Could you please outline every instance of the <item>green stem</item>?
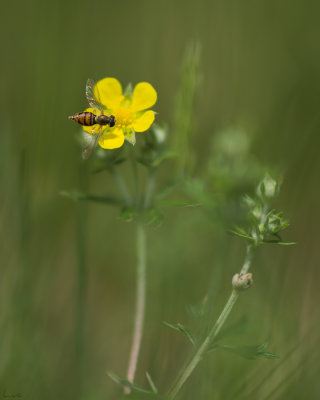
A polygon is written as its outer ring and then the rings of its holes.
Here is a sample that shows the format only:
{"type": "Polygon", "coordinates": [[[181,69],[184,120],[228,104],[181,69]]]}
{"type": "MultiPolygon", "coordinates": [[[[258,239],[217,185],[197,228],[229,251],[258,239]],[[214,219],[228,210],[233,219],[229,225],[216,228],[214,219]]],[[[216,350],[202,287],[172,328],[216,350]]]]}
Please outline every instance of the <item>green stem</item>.
{"type": "MultiPolygon", "coordinates": [[[[211,329],[209,333],[197,350],[191,360],[187,365],[182,371],[176,382],[169,391],[168,394],[169,399],[174,399],[178,393],[193,371],[197,366],[211,345],[223,326],[238,298],[240,293],[238,290],[233,289],[230,296],[219,317],[211,329]]],[[[252,258],[253,249],[252,246],[248,246],[245,261],[241,270],[241,273],[245,273],[249,270],[252,258]]]]}
{"type": "Polygon", "coordinates": [[[240,274],[245,274],[248,272],[252,261],[253,255],[254,246],[251,244],[250,243],[247,247],[247,251],[245,261],[241,269],[240,274]]]}
{"type": "Polygon", "coordinates": [[[155,184],[155,168],[151,168],[149,171],[149,177],[146,191],[144,207],[146,210],[150,205],[154,188],[155,184]]]}
{"type": "Polygon", "coordinates": [[[134,154],[133,146],[130,146],[130,157],[132,168],[134,182],[135,194],[135,204],[133,204],[137,207],[140,203],[140,183],[138,171],[137,164],[134,154]]]}
{"type": "Polygon", "coordinates": [[[119,189],[127,205],[131,204],[131,197],[126,185],[119,173],[115,167],[112,167],[111,170],[112,174],[119,189]]]}
{"type": "MultiPolygon", "coordinates": [[[[132,383],[134,382],[135,373],[139,356],[143,330],[145,308],[146,290],[146,234],[145,229],[142,223],[138,222],[137,229],[137,238],[136,242],[137,248],[137,278],[136,301],[135,318],[133,336],[129,360],[127,375],[127,380],[132,383]]],[[[126,387],[125,391],[126,395],[130,393],[130,388],[126,387]]]]}
{"type": "MultiPolygon", "coordinates": [[[[77,369],[78,393],[82,393],[83,389],[85,372],[86,365],[85,360],[85,306],[87,286],[86,283],[86,246],[87,240],[86,236],[87,228],[87,202],[78,202],[77,207],[76,228],[76,241],[77,263],[77,276],[76,299],[75,332],[76,360],[77,369]]],[[[86,191],[87,187],[87,175],[86,175],[84,166],[82,163],[79,172],[79,184],[80,190],[86,191]]]]}

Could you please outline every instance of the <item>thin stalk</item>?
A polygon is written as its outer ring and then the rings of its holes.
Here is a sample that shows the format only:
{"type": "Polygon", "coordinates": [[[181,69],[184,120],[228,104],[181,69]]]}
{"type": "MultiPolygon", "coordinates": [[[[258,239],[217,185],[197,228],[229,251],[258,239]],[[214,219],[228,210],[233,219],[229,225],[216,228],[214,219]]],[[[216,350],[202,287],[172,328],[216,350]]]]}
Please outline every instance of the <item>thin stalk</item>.
{"type": "MultiPolygon", "coordinates": [[[[229,298],[220,315],[207,336],[197,350],[191,360],[187,365],[182,371],[176,382],[170,390],[169,389],[168,395],[169,399],[174,399],[178,393],[193,371],[197,366],[211,345],[223,326],[238,298],[240,293],[239,290],[233,289],[229,298]]],[[[245,273],[249,270],[252,258],[253,248],[252,246],[248,246],[245,261],[241,270],[241,273],[245,273]]]]}
{"type": "MultiPolygon", "coordinates": [[[[127,380],[133,384],[134,380],[139,354],[142,339],[144,319],[146,294],[146,233],[143,224],[138,222],[137,227],[137,238],[136,242],[137,250],[137,273],[136,302],[134,326],[133,336],[131,348],[127,373],[127,380]]],[[[129,394],[131,390],[127,386],[124,391],[125,394],[129,394]]]]}

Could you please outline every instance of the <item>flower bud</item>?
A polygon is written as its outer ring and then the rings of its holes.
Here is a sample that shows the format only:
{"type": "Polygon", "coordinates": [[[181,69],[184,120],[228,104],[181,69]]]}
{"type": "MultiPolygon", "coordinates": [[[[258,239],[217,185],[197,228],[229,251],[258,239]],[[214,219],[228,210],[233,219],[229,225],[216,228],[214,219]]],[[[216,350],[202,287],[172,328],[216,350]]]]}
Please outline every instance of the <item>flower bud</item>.
{"type": "Polygon", "coordinates": [[[238,273],[234,275],[232,279],[232,284],[233,288],[239,290],[243,290],[248,288],[253,284],[252,273],[241,274],[238,273]]]}
{"type": "Polygon", "coordinates": [[[279,186],[276,180],[275,180],[268,174],[266,174],[264,178],[259,184],[257,189],[257,193],[259,197],[270,199],[273,198],[278,195],[279,191],[279,186]]]}

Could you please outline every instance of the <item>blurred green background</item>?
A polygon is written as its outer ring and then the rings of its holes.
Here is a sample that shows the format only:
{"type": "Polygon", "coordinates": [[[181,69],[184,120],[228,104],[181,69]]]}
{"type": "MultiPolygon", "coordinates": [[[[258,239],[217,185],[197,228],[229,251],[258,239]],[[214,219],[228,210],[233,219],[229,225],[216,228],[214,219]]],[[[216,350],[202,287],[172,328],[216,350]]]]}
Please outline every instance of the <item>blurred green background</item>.
{"type": "MultiPolygon", "coordinates": [[[[116,399],[120,390],[105,374],[108,369],[125,376],[132,327],[135,280],[134,225],[120,221],[116,210],[102,205],[77,203],[61,196],[60,191],[84,188],[91,193],[103,194],[114,192],[114,184],[108,173],[92,174],[92,164],[82,162],[76,140],[79,130],[67,117],[87,107],[84,90],[87,78],[117,77],[123,84],[150,81],[158,91],[157,120],[173,126],[176,94],[181,80],[181,64],[187,45],[194,40],[201,45],[200,71],[201,80],[192,115],[193,176],[203,176],[215,138],[231,128],[247,132],[251,142],[250,157],[283,175],[282,191],[276,205],[292,223],[283,238],[298,243],[293,247],[265,247],[258,250],[253,265],[255,286],[238,302],[228,324],[245,315],[247,322],[244,333],[236,341],[243,344],[269,343],[269,350],[281,356],[279,360],[246,360],[227,353],[214,353],[201,364],[181,393],[182,399],[316,399],[320,398],[319,373],[319,248],[317,231],[319,223],[319,127],[320,62],[319,43],[319,1],[281,1],[166,1],[44,1],[30,0],[2,4],[0,166],[1,191],[0,214],[1,223],[0,336],[0,395],[22,393],[22,399],[116,399]],[[85,270],[86,297],[79,298],[77,271],[80,267],[85,270]],[[79,338],[78,305],[84,304],[84,336],[79,338]]],[[[199,305],[210,287],[212,315],[217,316],[229,294],[231,277],[239,269],[244,256],[245,243],[226,234],[227,226],[206,218],[200,208],[167,210],[164,224],[157,230],[148,229],[148,302],[143,346],[136,381],[146,386],[144,371],[149,371],[159,388],[166,391],[189,352],[189,345],[183,337],[163,325],[161,321],[193,323],[187,311],[187,304],[199,305]]],[[[172,165],[169,161],[162,171],[162,179],[171,178],[172,165]]]]}

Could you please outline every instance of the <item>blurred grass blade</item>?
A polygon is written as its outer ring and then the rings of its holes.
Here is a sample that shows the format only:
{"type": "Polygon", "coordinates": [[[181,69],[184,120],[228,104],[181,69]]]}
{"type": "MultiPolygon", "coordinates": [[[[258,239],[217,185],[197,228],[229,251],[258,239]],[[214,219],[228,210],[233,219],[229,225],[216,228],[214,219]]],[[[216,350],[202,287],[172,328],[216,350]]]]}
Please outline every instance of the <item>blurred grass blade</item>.
{"type": "Polygon", "coordinates": [[[178,175],[185,175],[186,170],[190,171],[194,162],[193,160],[195,157],[191,151],[190,138],[195,115],[194,108],[194,102],[196,93],[199,86],[199,80],[200,48],[200,43],[191,43],[187,48],[183,59],[180,77],[180,84],[176,98],[173,129],[173,136],[176,140],[175,147],[180,154],[178,170],[178,175]]]}

